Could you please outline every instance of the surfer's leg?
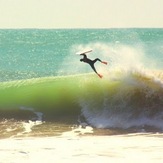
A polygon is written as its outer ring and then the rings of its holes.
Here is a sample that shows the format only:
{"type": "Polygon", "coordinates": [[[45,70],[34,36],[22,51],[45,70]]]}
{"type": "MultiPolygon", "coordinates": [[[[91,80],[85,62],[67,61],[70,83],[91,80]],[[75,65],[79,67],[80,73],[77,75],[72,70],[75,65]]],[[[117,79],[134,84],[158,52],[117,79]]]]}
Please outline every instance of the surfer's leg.
{"type": "Polygon", "coordinates": [[[103,62],[98,58],[97,58],[93,60],[94,63],[98,61],[101,62],[103,62]]]}
{"type": "Polygon", "coordinates": [[[107,65],[107,62],[103,61],[102,61],[98,58],[97,58],[93,61],[94,63],[98,61],[102,63],[107,65]]]}
{"type": "Polygon", "coordinates": [[[97,74],[101,79],[103,76],[101,74],[97,73],[97,74]]]}
{"type": "Polygon", "coordinates": [[[97,73],[96,68],[95,70],[94,64],[90,64],[90,65],[97,75],[101,78],[103,77],[101,74],[97,73]]]}
{"type": "Polygon", "coordinates": [[[108,63],[104,61],[100,62],[107,65],[108,63]]]}
{"type": "Polygon", "coordinates": [[[95,71],[96,74],[97,72],[94,66],[94,63],[92,63],[90,64],[91,68],[95,71]]]}

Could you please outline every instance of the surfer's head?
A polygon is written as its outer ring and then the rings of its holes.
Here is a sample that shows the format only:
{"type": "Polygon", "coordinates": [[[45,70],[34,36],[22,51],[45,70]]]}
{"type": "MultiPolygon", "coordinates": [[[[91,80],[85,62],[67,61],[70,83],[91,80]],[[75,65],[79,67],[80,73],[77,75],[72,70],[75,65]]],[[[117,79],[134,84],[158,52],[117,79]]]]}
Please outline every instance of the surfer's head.
{"type": "Polygon", "coordinates": [[[82,62],[85,60],[81,59],[79,60],[82,62]]]}

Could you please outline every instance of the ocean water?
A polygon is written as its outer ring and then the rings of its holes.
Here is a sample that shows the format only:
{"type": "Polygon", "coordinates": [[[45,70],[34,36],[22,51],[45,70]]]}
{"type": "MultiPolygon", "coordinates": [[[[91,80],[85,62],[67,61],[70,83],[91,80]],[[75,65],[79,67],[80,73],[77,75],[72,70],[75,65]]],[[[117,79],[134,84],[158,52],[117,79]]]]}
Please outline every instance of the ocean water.
{"type": "Polygon", "coordinates": [[[66,162],[71,160],[73,162],[109,162],[135,162],[139,161],[150,162],[161,162],[163,149],[162,147],[163,129],[163,38],[163,29],[140,29],[133,28],[129,29],[26,29],[0,29],[0,150],[3,155],[0,162],[15,162],[19,161],[28,162],[66,162]],[[101,60],[109,62],[107,66],[98,62],[94,64],[98,72],[103,75],[102,79],[97,76],[88,65],[80,61],[81,56],[75,53],[84,49],[94,49],[88,56],[91,59],[100,58],[101,60]]]}

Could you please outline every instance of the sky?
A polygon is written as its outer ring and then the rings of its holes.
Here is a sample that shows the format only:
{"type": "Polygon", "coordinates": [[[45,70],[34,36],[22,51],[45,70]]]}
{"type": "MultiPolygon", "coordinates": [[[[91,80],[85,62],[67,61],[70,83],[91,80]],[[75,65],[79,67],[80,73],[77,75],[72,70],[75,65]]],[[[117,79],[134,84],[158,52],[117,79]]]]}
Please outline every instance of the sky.
{"type": "Polygon", "coordinates": [[[163,28],[163,0],[0,0],[0,28],[136,28],[134,27],[143,28],[163,28]]]}

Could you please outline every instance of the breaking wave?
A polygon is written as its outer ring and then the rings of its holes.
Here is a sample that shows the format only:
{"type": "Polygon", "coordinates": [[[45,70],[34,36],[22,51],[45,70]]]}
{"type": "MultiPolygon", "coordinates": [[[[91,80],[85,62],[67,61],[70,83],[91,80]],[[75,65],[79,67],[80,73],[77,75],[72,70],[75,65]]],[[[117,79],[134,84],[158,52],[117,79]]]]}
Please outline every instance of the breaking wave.
{"type": "Polygon", "coordinates": [[[141,128],[150,127],[157,128],[163,131],[163,73],[160,71],[143,70],[127,71],[119,70],[113,71],[110,70],[108,74],[101,80],[94,74],[84,74],[68,76],[52,77],[8,82],[0,83],[0,97],[1,101],[0,106],[1,118],[30,119],[35,117],[38,121],[38,113],[41,114],[41,121],[56,121],[64,116],[64,121],[68,122],[73,119],[84,122],[96,128],[120,128],[124,129],[133,128],[141,128]],[[21,109],[24,108],[33,108],[31,109],[21,109]]]}

